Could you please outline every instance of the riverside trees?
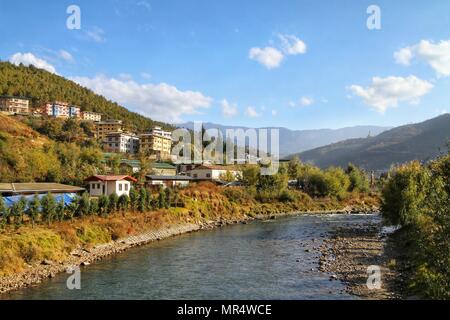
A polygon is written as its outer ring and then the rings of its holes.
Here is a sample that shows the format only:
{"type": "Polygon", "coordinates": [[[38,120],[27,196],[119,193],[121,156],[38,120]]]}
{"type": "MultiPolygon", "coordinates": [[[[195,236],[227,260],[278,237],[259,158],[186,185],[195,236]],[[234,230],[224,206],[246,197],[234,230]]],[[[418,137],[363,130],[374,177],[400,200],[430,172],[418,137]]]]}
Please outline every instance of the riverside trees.
{"type": "MultiPolygon", "coordinates": [[[[14,225],[19,226],[26,221],[33,226],[37,223],[45,223],[50,224],[56,221],[72,220],[75,217],[80,218],[90,216],[101,216],[105,217],[118,212],[124,214],[129,210],[139,209],[140,212],[146,212],[155,208],[167,208],[171,203],[165,200],[162,207],[153,201],[151,194],[144,188],[140,188],[139,191],[132,188],[129,194],[134,196],[121,195],[119,198],[115,193],[108,196],[103,196],[91,199],[86,192],[80,197],[74,198],[70,204],[66,204],[62,201],[57,201],[51,192],[39,198],[38,194],[27,200],[23,197],[8,208],[2,196],[0,194],[0,228],[9,225],[14,225]]],[[[164,199],[166,200],[166,192],[163,191],[164,199]]]]}
{"type": "Polygon", "coordinates": [[[387,222],[401,226],[400,232],[405,238],[405,251],[412,266],[413,273],[409,284],[415,293],[429,298],[440,299],[450,299],[450,178],[450,153],[426,165],[422,165],[418,162],[413,162],[394,168],[390,173],[390,177],[385,184],[382,193],[382,208],[383,216],[387,222]]]}

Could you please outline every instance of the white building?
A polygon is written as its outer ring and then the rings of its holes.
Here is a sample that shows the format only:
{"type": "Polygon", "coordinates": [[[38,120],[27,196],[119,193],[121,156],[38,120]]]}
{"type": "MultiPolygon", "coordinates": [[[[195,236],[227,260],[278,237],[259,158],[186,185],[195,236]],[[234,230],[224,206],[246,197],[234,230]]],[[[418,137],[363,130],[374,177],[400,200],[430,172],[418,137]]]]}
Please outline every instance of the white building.
{"type": "Polygon", "coordinates": [[[108,196],[115,192],[119,196],[124,194],[128,196],[133,182],[136,183],[137,179],[127,175],[94,175],[84,180],[88,183],[90,196],[94,197],[98,197],[104,195],[108,196]]]}
{"type": "Polygon", "coordinates": [[[187,175],[191,177],[195,180],[211,180],[218,181],[222,179],[229,171],[236,180],[243,173],[232,166],[208,165],[201,165],[187,172],[187,175]]]}
{"type": "Polygon", "coordinates": [[[135,135],[130,133],[118,132],[113,132],[111,133],[107,133],[105,139],[103,140],[103,144],[105,148],[108,152],[136,154],[139,150],[139,138],[135,135]]]}

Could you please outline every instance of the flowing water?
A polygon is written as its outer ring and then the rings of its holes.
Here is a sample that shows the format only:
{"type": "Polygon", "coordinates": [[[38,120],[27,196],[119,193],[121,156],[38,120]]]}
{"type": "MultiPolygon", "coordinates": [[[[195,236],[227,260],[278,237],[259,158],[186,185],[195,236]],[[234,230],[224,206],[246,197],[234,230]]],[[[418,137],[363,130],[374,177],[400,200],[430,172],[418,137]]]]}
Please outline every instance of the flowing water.
{"type": "Polygon", "coordinates": [[[349,224],[362,224],[379,222],[379,215],[337,215],[325,215],[293,216],[274,220],[253,222],[246,225],[242,224],[182,235],[129,250],[81,269],[81,290],[69,290],[65,283],[70,274],[61,274],[39,285],[3,295],[0,299],[356,299],[344,291],[345,287],[341,281],[330,281],[330,274],[318,271],[319,251],[315,250],[334,228],[349,224]]]}

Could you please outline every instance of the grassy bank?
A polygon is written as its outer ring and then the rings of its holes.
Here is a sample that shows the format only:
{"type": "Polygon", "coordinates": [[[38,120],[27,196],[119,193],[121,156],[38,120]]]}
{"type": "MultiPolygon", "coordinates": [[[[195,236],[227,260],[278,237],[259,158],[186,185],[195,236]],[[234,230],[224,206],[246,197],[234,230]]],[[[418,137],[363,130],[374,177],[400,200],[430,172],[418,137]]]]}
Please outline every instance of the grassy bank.
{"type": "Polygon", "coordinates": [[[57,221],[50,224],[38,223],[33,227],[30,223],[25,223],[20,226],[8,225],[0,232],[0,275],[7,275],[23,271],[32,266],[46,260],[61,262],[66,260],[73,249],[82,247],[87,248],[97,245],[162,227],[182,223],[188,223],[201,224],[220,221],[240,221],[246,218],[261,215],[271,216],[276,214],[297,211],[359,210],[369,211],[378,206],[379,202],[377,196],[359,193],[349,193],[339,200],[335,198],[312,198],[306,194],[299,191],[290,191],[290,198],[263,203],[242,187],[221,188],[209,183],[203,183],[180,191],[178,195],[177,206],[150,211],[140,212],[133,210],[108,215],[104,217],[97,215],[86,216],[72,220],[57,221]]]}

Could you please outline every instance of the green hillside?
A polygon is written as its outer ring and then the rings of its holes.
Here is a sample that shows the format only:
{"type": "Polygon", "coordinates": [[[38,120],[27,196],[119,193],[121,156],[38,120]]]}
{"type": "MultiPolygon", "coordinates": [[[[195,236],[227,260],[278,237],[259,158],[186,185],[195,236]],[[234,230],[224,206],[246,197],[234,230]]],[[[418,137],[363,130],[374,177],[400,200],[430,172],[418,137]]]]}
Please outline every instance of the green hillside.
{"type": "Polygon", "coordinates": [[[32,106],[39,106],[47,102],[56,100],[63,101],[80,106],[83,111],[92,111],[102,113],[106,119],[118,119],[123,120],[125,125],[131,129],[143,131],[150,128],[155,125],[159,125],[166,129],[172,129],[171,125],[155,121],[134,112],[130,111],[116,103],[108,100],[102,96],[96,94],[92,91],[62,77],[32,66],[26,67],[22,65],[16,66],[8,62],[0,62],[0,95],[4,95],[25,96],[31,99],[32,106]]]}
{"type": "Polygon", "coordinates": [[[350,162],[368,170],[386,170],[393,164],[402,163],[413,160],[427,161],[435,158],[447,150],[447,144],[450,140],[450,114],[445,114],[438,117],[416,124],[401,126],[384,132],[376,136],[363,139],[351,139],[311,150],[297,154],[304,162],[312,162],[318,166],[324,168],[332,165],[345,167],[350,162]]]}

